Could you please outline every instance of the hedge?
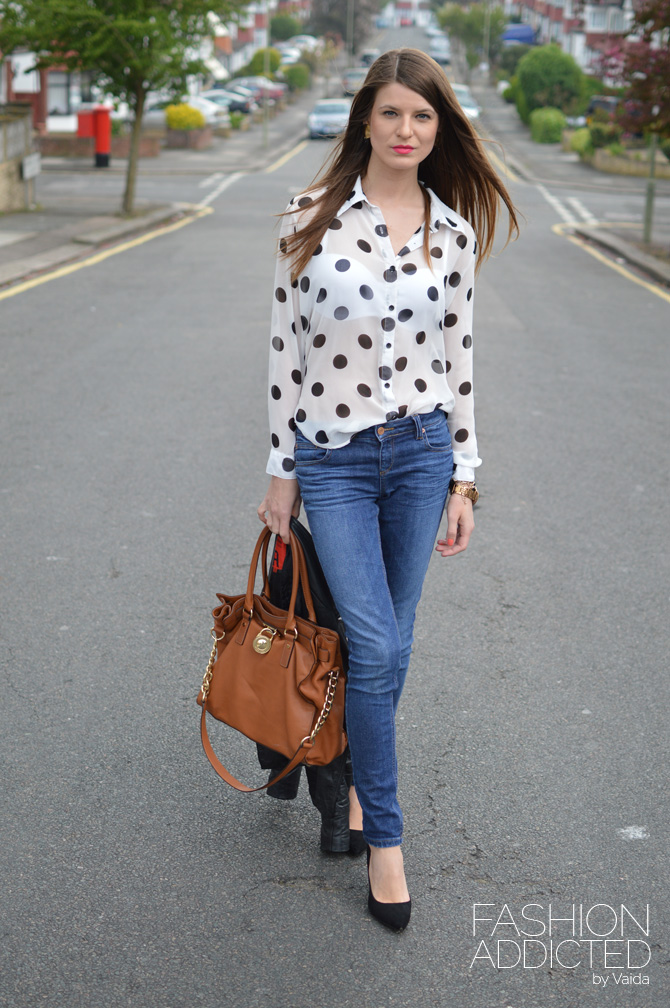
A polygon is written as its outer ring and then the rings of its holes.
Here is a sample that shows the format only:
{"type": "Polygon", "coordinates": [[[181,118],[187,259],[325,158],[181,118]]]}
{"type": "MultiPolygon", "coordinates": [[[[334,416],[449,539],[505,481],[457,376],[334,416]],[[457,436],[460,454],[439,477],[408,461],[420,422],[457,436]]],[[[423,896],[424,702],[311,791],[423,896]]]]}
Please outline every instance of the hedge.
{"type": "Polygon", "coordinates": [[[530,114],[530,122],[531,136],[534,141],[540,143],[556,143],[560,142],[566,123],[565,115],[558,109],[550,107],[546,107],[533,110],[530,114]]]}

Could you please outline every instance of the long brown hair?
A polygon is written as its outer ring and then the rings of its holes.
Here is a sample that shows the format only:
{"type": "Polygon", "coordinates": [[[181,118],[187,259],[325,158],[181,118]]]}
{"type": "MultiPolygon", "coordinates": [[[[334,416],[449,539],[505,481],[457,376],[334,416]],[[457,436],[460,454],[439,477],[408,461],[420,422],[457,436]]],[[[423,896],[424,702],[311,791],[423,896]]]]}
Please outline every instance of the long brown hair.
{"type": "MultiPolygon", "coordinates": [[[[365,175],[371,152],[370,142],[364,136],[364,126],[369,120],[377,92],[384,85],[397,82],[422,96],[438,113],[439,125],[435,146],[418,167],[418,178],[446,204],[467,219],[476,233],[478,244],[478,265],[490,254],[501,200],[509,212],[508,241],[519,233],[518,222],[514,206],[506,188],[495,172],[476,133],[462,109],[441,67],[420,49],[402,48],[384,53],[372,64],[363,84],[353,99],[348,124],[333,154],[308,188],[325,190],[314,197],[298,231],[281,240],[280,251],[292,259],[292,274],[297,277],[304,270],[329,225],[350,194],[357,178],[365,175]]],[[[428,241],[429,203],[427,203],[425,237],[428,241]]],[[[296,212],[294,205],[286,213],[296,212]]]]}

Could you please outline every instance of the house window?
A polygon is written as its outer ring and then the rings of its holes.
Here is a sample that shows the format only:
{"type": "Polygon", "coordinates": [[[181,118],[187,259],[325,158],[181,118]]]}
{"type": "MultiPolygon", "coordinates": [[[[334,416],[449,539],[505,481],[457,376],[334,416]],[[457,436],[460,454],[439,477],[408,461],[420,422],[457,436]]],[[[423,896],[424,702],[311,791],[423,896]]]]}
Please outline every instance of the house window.
{"type": "Polygon", "coordinates": [[[588,26],[587,30],[594,31],[605,31],[607,28],[607,9],[603,8],[596,8],[588,11],[588,18],[587,22],[588,26]]]}

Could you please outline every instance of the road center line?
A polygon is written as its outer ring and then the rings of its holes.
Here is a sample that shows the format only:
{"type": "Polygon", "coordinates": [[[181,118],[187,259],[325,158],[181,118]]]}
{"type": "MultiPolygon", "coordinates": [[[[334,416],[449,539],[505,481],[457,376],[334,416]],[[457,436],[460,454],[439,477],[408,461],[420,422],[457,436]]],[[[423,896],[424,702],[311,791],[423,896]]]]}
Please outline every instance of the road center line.
{"type": "Polygon", "coordinates": [[[215,172],[199,182],[198,185],[199,188],[208,188],[213,185],[220,180],[223,176],[222,172],[215,172]]]}
{"type": "Polygon", "coordinates": [[[245,172],[236,172],[225,178],[220,182],[218,186],[205,196],[197,205],[197,209],[203,209],[209,206],[215,200],[230,186],[244,176],[245,172]]]}

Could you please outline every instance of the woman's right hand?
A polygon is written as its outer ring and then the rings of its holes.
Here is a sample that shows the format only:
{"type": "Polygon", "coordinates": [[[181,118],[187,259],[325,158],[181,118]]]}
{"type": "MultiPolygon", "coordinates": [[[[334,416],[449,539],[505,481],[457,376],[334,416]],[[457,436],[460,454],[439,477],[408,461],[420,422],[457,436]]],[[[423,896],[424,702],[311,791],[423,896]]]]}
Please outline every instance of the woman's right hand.
{"type": "Polygon", "coordinates": [[[289,544],[289,529],[291,516],[298,517],[300,512],[301,500],[298,482],[294,479],[285,479],[272,475],[268,490],[257,510],[259,519],[268,526],[271,532],[279,535],[285,543],[289,544]]]}

